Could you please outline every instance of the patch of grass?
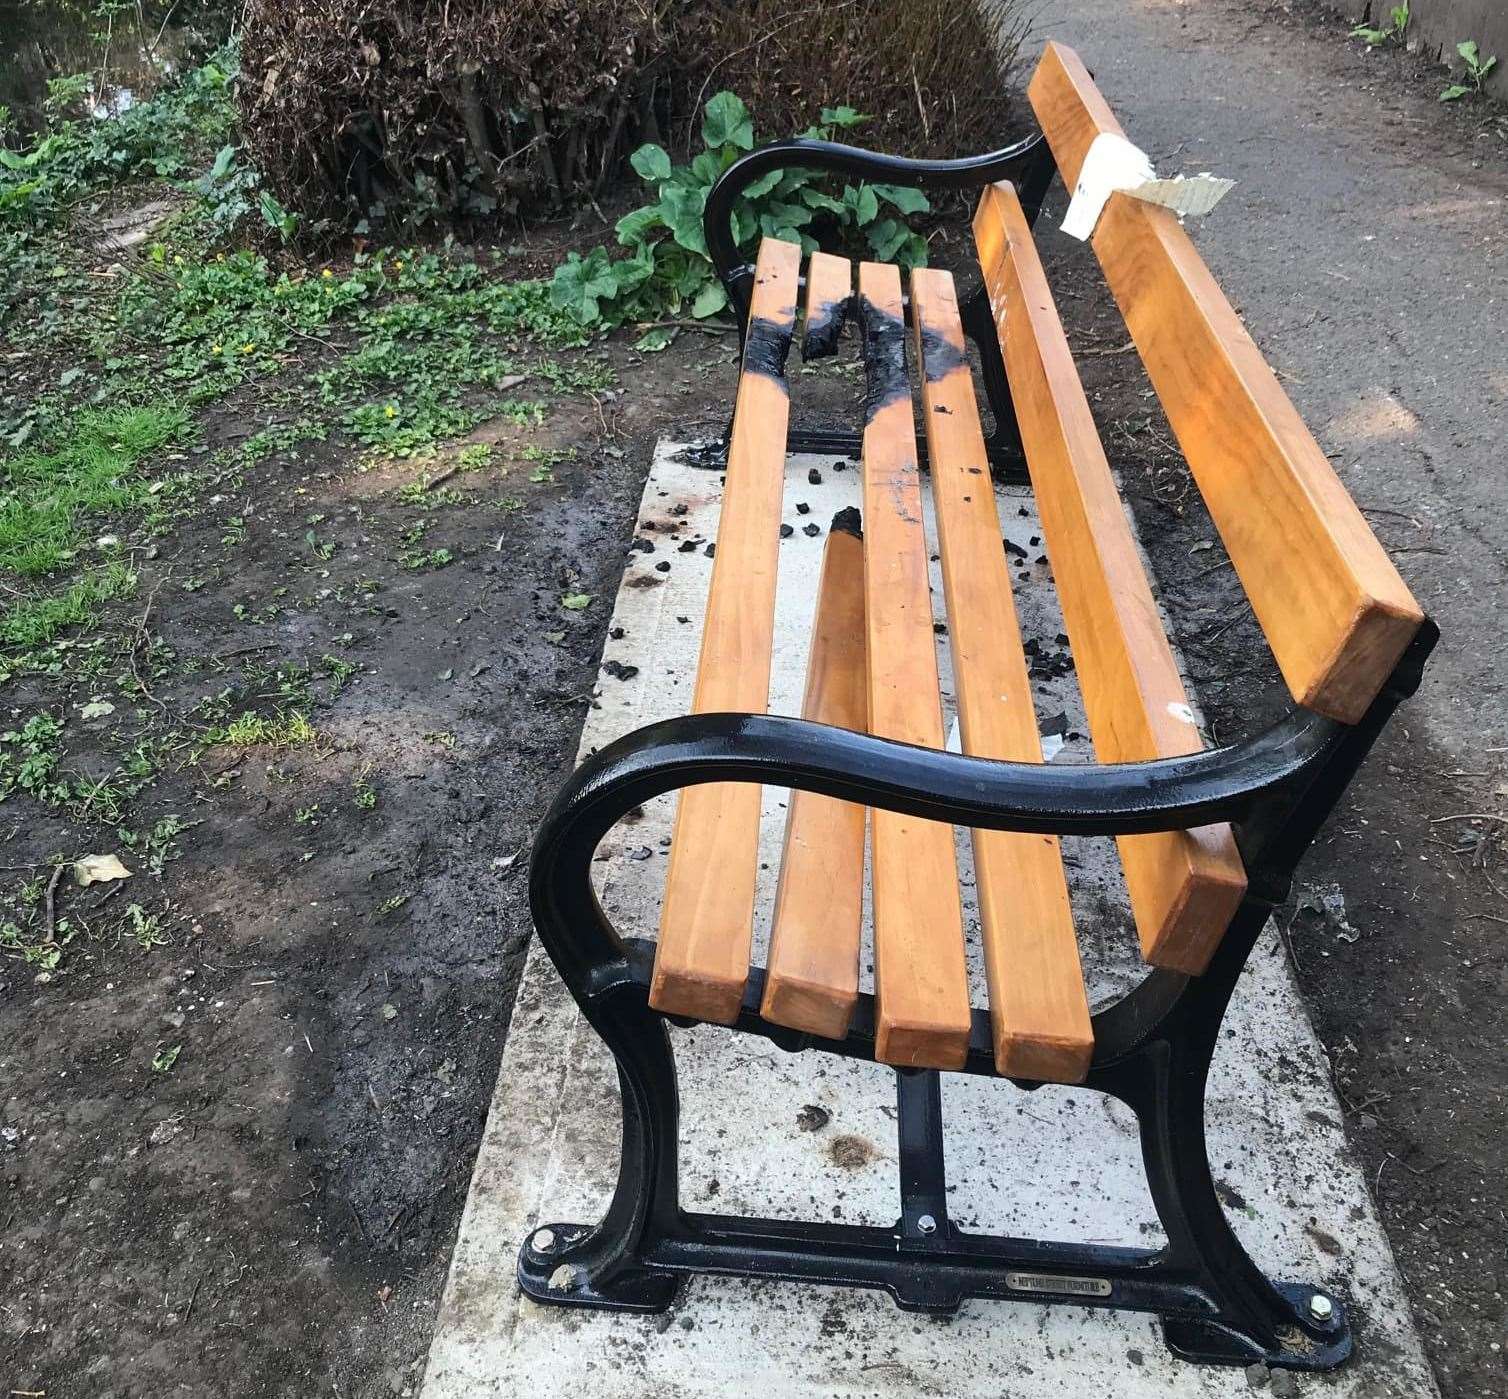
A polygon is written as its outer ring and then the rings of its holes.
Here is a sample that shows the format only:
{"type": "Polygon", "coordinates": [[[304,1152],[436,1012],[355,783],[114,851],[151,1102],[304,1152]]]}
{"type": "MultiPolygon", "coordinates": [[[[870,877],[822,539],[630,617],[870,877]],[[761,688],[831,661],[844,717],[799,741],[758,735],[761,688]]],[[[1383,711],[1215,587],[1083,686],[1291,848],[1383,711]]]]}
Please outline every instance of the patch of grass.
{"type": "Polygon", "coordinates": [[[0,462],[0,568],[27,578],[51,574],[73,559],[82,541],[81,527],[91,518],[120,513],[146,500],[148,486],[135,469],[156,450],[183,437],[189,429],[190,415],[180,406],[159,403],[134,407],[80,412],[59,434],[49,449],[21,451],[0,462]]]}
{"type": "Polygon", "coordinates": [[[97,620],[99,604],[131,594],[136,587],[136,574],[122,564],[114,562],[86,572],[58,594],[21,599],[8,607],[0,621],[0,641],[9,646],[31,649],[46,646],[68,627],[93,624],[97,620]]]}
{"type": "Polygon", "coordinates": [[[279,713],[269,717],[246,711],[229,723],[211,728],[203,737],[207,745],[224,745],[243,748],[260,747],[283,748],[310,744],[318,740],[319,735],[304,713],[294,710],[279,713]]]}

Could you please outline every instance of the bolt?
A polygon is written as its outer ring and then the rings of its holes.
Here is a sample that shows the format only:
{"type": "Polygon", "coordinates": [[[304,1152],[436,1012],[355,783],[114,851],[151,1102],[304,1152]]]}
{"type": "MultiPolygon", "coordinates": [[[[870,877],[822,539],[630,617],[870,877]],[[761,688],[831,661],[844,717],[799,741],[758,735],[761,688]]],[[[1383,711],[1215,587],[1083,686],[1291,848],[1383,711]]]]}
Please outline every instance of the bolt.
{"type": "Polygon", "coordinates": [[[917,1227],[920,1233],[929,1236],[936,1232],[937,1222],[931,1214],[923,1214],[917,1220],[917,1227]]]}
{"type": "Polygon", "coordinates": [[[556,1239],[554,1231],[548,1228],[541,1228],[533,1234],[532,1244],[535,1251],[539,1253],[548,1253],[553,1249],[556,1239]]]}
{"type": "Polygon", "coordinates": [[[1332,1301],[1325,1295],[1316,1293],[1309,1300],[1309,1311],[1311,1318],[1317,1322],[1327,1323],[1333,1318],[1334,1308],[1332,1301]]]}

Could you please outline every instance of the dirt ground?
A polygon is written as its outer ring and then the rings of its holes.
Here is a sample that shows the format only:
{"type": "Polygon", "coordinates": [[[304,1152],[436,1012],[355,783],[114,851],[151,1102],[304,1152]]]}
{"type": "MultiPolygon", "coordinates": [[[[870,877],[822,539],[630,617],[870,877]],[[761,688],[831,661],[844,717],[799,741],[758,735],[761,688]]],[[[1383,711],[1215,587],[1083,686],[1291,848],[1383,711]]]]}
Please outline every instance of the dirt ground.
{"type": "MultiPolygon", "coordinates": [[[[313,665],[330,652],[360,667],[318,688],[317,743],[185,768],[165,780],[158,805],[188,821],[160,881],[166,942],[151,952],[96,940],[65,977],[39,982],[18,962],[0,962],[0,1376],[13,1393],[76,1396],[415,1394],[529,932],[523,873],[532,828],[572,759],[654,438],[717,427],[734,385],[730,338],[687,334],[659,357],[611,349],[623,392],[576,400],[551,417],[551,445],[578,449],[512,513],[451,508],[436,535],[456,556],[449,568],[415,572],[400,563],[407,524],[386,479],[321,444],[252,467],[237,502],[209,502],[144,565],[142,626],[174,652],[239,667],[259,653],[313,665]],[[214,570],[229,510],[250,521],[231,590],[155,586],[214,570]],[[230,604],[258,606],[283,587],[305,600],[249,634],[230,604]],[[339,548],[325,561],[295,551],[314,510],[339,548]],[[563,594],[601,601],[563,611],[563,594]]],[[[1424,694],[1396,722],[1309,860],[1284,918],[1294,959],[1444,1391],[1452,1399],[1508,1394],[1503,1352],[1505,1063],[1502,836],[1508,775],[1495,601],[1504,575],[1501,455],[1489,462],[1480,427],[1433,421],[1422,385],[1487,365],[1479,411],[1500,437],[1508,389],[1500,326],[1478,303],[1502,305],[1503,144],[1434,102],[1433,75],[1394,55],[1364,56],[1317,14],[1219,3],[1133,5],[1143,44],[1193,42],[1225,58],[1281,67],[1291,84],[1347,93],[1330,118],[1382,141],[1398,125],[1408,158],[1469,195],[1496,192],[1498,220],[1477,230],[1481,277],[1453,321],[1468,342],[1463,360],[1366,353],[1392,309],[1374,281],[1245,296],[1239,267],[1226,283],[1447,638],[1424,694]],[[1434,431],[1383,442],[1369,475],[1352,402],[1434,431]],[[1345,925],[1322,911],[1332,885],[1344,901],[1345,925]],[[1319,337],[1306,366],[1294,329],[1319,337]],[[1462,483],[1472,461],[1497,473],[1462,483]]],[[[1260,640],[1086,251],[1049,238],[1045,251],[1113,464],[1123,475],[1215,731],[1224,739],[1258,726],[1283,700],[1260,640]]],[[[31,867],[68,842],[63,820],[15,802],[2,811],[7,864],[31,867]]],[[[101,916],[121,884],[53,891],[77,919],[101,916]]],[[[1418,302],[1459,291],[1419,264],[1402,269],[1418,302]]],[[[208,445],[243,431],[234,400],[213,410],[208,445]]],[[[472,493],[512,494],[511,466],[469,479],[472,493]]],[[[213,689],[214,670],[164,683],[213,689]]],[[[1346,224],[1344,193],[1316,216],[1346,224]]]]}

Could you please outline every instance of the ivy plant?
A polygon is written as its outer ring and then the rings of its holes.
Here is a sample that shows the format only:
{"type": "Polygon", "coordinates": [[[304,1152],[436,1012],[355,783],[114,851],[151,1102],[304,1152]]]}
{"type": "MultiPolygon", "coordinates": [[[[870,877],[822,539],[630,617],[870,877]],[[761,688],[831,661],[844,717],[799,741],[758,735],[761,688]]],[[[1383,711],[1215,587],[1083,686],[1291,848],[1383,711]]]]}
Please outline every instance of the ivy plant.
{"type": "MultiPolygon", "coordinates": [[[[686,165],[676,166],[664,148],[649,142],[631,155],[631,166],[653,195],[653,200],[623,216],[616,224],[617,243],[627,252],[616,257],[600,245],[584,256],[573,252],[556,271],[551,285],[551,303],[585,327],[599,330],[685,312],[698,319],[713,316],[727,307],[726,293],[715,275],[705,242],[703,217],[708,194],[725,169],[755,145],[753,121],[744,103],[732,92],[722,91],[708,102],[701,130],[704,148],[686,165]]],[[[909,267],[926,265],[927,241],[907,225],[905,217],[930,210],[928,198],[917,189],[883,184],[836,185],[818,173],[795,168],[771,170],[747,187],[733,208],[733,231],[740,250],[751,254],[763,236],[799,243],[807,253],[818,249],[817,230],[837,241],[861,247],[868,258],[909,267]]],[[[850,107],[822,108],[820,122],[801,135],[830,140],[837,131],[858,126],[868,118],[850,107]]]]}

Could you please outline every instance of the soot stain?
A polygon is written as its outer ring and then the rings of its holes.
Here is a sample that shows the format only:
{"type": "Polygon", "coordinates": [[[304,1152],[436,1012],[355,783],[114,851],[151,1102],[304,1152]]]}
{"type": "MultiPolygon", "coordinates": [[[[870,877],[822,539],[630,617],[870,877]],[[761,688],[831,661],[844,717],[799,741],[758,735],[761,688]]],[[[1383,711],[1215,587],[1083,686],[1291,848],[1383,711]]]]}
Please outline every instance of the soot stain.
{"type": "Polygon", "coordinates": [[[749,323],[745,344],[743,365],[744,371],[764,375],[778,385],[783,392],[788,392],[785,376],[785,368],[791,344],[792,332],[792,320],[775,321],[762,317],[752,317],[749,323]]]}
{"type": "Polygon", "coordinates": [[[892,403],[910,400],[910,386],[906,365],[905,346],[906,332],[903,320],[877,307],[865,297],[859,299],[859,315],[862,327],[867,384],[866,403],[866,424],[871,423],[880,411],[892,403]]]}
{"type": "Polygon", "coordinates": [[[961,345],[956,345],[932,327],[924,327],[921,332],[922,365],[926,380],[930,383],[936,383],[960,367],[967,368],[968,363],[966,354],[961,345]]]}
{"type": "Polygon", "coordinates": [[[851,313],[853,298],[851,292],[848,296],[825,301],[815,313],[807,314],[802,343],[802,357],[805,362],[831,356],[837,352],[845,323],[851,313]]]}

